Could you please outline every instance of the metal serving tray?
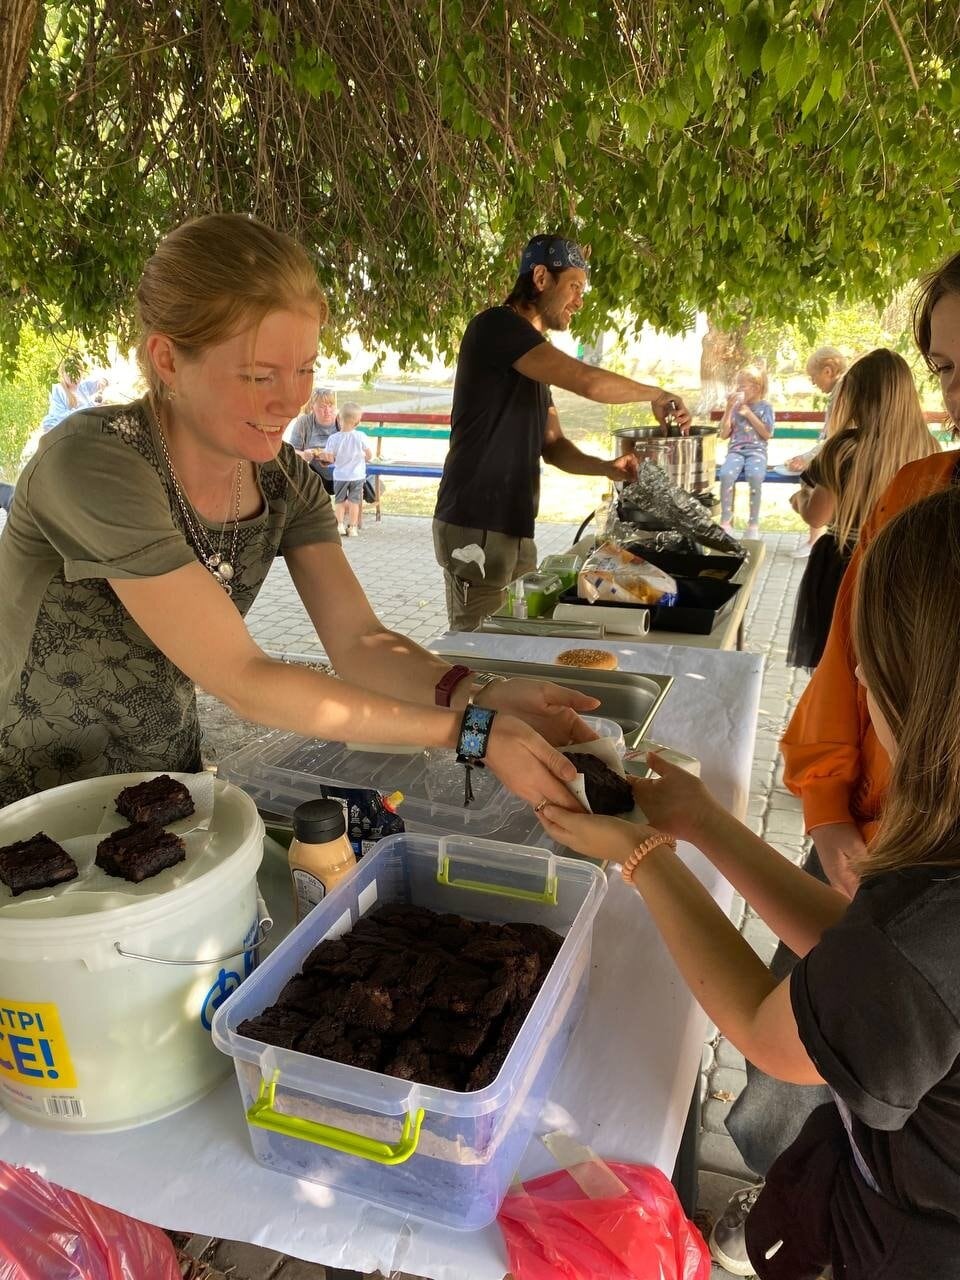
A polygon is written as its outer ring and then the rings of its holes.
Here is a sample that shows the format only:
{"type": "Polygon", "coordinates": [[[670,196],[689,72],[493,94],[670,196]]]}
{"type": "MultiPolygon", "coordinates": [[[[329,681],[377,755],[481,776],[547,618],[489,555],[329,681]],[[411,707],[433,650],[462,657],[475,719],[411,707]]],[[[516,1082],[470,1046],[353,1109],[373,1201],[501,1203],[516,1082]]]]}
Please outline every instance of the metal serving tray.
{"type": "MultiPolygon", "coordinates": [[[[289,821],[296,806],[319,795],[321,785],[376,788],[384,794],[399,789],[405,797],[400,813],[409,831],[444,834],[459,833],[513,843],[552,846],[532,811],[486,770],[475,781],[478,802],[467,808],[451,796],[440,799],[428,789],[428,753],[411,756],[349,750],[342,744],[279,731],[261,737],[225,758],[219,765],[218,776],[243,788],[254,800],[261,812],[281,824],[289,821]]],[[[505,675],[548,680],[587,692],[601,701],[594,714],[617,721],[623,727],[626,747],[631,750],[643,739],[672,682],[671,676],[576,668],[498,659],[483,659],[483,669],[505,675]]],[[[461,661],[462,656],[440,654],[452,662],[461,661]]]]}

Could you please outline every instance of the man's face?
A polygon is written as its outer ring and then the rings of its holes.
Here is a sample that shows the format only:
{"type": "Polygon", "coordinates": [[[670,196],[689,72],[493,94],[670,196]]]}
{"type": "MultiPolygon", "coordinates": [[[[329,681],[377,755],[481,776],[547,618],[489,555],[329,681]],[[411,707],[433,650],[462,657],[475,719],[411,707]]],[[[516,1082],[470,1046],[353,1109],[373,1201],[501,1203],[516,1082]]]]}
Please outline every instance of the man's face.
{"type": "Polygon", "coordinates": [[[565,330],[569,327],[573,314],[581,308],[587,283],[587,273],[582,269],[573,267],[562,270],[555,279],[544,266],[536,266],[534,270],[534,282],[542,288],[536,306],[545,330],[565,330]]]}

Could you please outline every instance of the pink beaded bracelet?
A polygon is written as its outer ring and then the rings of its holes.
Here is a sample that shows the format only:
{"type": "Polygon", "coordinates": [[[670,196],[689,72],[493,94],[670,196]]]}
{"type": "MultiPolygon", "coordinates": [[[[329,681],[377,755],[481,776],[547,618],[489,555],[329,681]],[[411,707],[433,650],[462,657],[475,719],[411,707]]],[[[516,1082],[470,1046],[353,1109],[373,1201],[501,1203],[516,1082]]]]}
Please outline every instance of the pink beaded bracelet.
{"type": "Polygon", "coordinates": [[[676,852],[677,844],[676,839],[662,832],[654,832],[636,846],[621,868],[621,875],[626,884],[631,884],[633,873],[642,860],[651,852],[658,847],[665,846],[676,852]]]}

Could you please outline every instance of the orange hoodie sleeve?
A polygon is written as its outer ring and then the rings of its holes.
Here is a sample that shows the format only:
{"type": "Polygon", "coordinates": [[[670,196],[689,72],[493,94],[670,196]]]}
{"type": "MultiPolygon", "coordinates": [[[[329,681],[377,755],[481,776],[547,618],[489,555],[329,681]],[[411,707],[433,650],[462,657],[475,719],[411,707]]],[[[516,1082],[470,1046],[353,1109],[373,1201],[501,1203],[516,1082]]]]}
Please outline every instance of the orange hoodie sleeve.
{"type": "Polygon", "coordinates": [[[887,784],[890,763],[871,726],[863,691],[854,674],[856,663],[852,640],[852,609],[859,566],[866,546],[884,525],[907,506],[950,485],[960,460],[956,452],[935,454],[905,467],[898,473],[863,526],[859,542],[842,581],[823,657],[797,706],[782,740],[785,785],[802,799],[806,830],[829,823],[854,822],[867,840],[874,831],[887,784]]]}

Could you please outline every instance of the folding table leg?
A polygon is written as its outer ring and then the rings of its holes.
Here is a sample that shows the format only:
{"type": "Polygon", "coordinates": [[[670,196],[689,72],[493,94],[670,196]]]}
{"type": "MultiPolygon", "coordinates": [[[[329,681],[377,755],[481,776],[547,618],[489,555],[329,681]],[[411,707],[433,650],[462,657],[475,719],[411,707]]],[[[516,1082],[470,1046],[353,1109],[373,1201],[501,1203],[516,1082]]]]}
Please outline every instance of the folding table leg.
{"type": "Polygon", "coordinates": [[[698,1071],[673,1173],[671,1179],[685,1213],[691,1219],[697,1206],[698,1192],[699,1139],[701,1122],[700,1074],[698,1071]]]}

